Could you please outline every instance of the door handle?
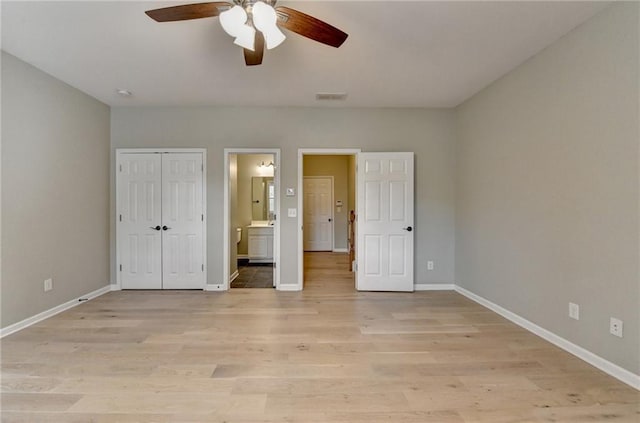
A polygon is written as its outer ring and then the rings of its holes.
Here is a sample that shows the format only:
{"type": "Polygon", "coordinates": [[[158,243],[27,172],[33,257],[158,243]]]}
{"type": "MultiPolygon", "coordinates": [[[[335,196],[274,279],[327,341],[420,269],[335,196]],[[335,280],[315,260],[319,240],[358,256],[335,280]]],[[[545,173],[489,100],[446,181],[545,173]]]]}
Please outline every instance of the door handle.
{"type": "Polygon", "coordinates": [[[410,232],[414,229],[410,226],[403,228],[402,229],[407,231],[410,232]]]}
{"type": "Polygon", "coordinates": [[[166,225],[162,227],[162,231],[163,230],[165,231],[170,229],[172,228],[168,227],[166,225]]]}
{"type": "Polygon", "coordinates": [[[161,229],[160,225],[155,226],[157,227],[150,227],[150,228],[155,230],[160,231],[161,229]]]}
{"type": "Polygon", "coordinates": [[[332,222],[332,219],[330,218],[327,220],[330,222],[332,222]]]}

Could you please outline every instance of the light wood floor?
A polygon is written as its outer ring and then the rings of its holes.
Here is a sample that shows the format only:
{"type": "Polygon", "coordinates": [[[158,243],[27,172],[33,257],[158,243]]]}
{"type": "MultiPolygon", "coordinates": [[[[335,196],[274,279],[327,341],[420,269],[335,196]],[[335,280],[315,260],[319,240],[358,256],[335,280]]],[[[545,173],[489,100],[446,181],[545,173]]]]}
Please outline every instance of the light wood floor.
{"type": "Polygon", "coordinates": [[[167,423],[190,422],[302,422],[405,423],[430,422],[639,422],[638,392],[454,292],[378,293],[355,293],[352,276],[345,270],[335,270],[336,264],[346,269],[345,255],[307,254],[306,286],[304,292],[281,292],[265,289],[236,289],[226,293],[183,291],[112,292],[10,336],[2,340],[2,422],[161,422],[167,423]]]}

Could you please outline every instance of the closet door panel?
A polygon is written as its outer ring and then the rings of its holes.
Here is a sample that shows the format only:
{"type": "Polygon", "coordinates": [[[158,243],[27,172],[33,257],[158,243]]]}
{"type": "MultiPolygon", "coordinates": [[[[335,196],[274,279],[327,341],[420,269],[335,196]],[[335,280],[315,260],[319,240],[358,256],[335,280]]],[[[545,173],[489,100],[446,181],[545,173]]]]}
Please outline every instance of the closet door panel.
{"type": "Polygon", "coordinates": [[[171,153],[162,155],[162,191],[163,229],[162,233],[163,241],[162,257],[163,275],[163,289],[203,289],[205,284],[204,275],[203,236],[204,221],[203,210],[203,166],[202,155],[198,153],[171,153]]]}
{"type": "Polygon", "coordinates": [[[118,166],[118,214],[117,218],[118,230],[119,270],[121,278],[122,289],[162,289],[161,232],[158,228],[162,221],[161,200],[161,158],[159,154],[127,154],[122,156],[118,166]]]}

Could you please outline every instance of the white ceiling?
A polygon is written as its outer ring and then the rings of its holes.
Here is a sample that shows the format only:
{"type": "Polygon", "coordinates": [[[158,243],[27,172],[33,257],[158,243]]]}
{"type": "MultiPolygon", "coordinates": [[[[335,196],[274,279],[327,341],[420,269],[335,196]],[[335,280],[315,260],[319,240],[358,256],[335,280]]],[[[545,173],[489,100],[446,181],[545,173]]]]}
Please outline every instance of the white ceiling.
{"type": "Polygon", "coordinates": [[[182,2],[77,1],[69,2],[2,2],[2,49],[110,105],[189,106],[201,105],[276,106],[421,107],[453,107],[468,98],[607,6],[605,2],[505,2],[291,1],[278,2],[312,15],[347,32],[350,36],[342,47],[336,50],[287,31],[287,41],[276,49],[266,52],[262,66],[245,67],[242,52],[222,30],[216,18],[170,23],[156,23],[144,14],[144,10],[174,5],[182,2]],[[348,92],[347,100],[333,103],[319,102],[314,97],[316,92],[348,92]],[[135,94],[130,98],[121,98],[115,92],[116,88],[126,88],[135,94]]]}

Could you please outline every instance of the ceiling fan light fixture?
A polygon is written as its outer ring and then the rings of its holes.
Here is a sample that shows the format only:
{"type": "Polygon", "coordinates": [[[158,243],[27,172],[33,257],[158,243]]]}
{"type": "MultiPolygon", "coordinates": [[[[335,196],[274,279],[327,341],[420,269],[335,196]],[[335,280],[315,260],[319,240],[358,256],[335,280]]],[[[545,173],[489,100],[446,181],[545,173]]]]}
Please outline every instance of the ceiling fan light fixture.
{"type": "Polygon", "coordinates": [[[283,28],[315,41],[336,48],[341,46],[347,38],[348,34],[335,27],[312,16],[285,6],[274,7],[277,0],[223,0],[203,3],[184,4],[145,11],[149,17],[157,22],[173,22],[214,17],[218,17],[225,32],[234,38],[234,43],[244,48],[244,57],[246,66],[254,66],[262,63],[264,49],[273,49],[283,42],[287,38],[279,28],[283,28]]]}
{"type": "Polygon", "coordinates": [[[222,12],[219,16],[220,23],[224,31],[231,36],[235,38],[234,43],[242,47],[254,51],[255,33],[255,29],[252,27],[246,24],[248,17],[246,11],[240,6],[236,6],[226,11],[222,12]]]}
{"type": "Polygon", "coordinates": [[[245,25],[242,29],[240,33],[235,37],[234,43],[246,49],[253,51],[255,50],[255,29],[249,26],[245,25]]]}
{"type": "Polygon", "coordinates": [[[261,1],[257,1],[252,8],[253,23],[256,29],[262,32],[264,36],[267,50],[273,49],[282,43],[287,38],[280,30],[276,24],[278,18],[275,9],[271,6],[261,1]]]}

